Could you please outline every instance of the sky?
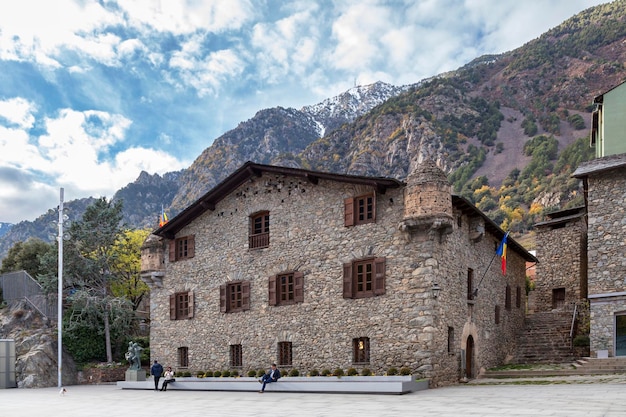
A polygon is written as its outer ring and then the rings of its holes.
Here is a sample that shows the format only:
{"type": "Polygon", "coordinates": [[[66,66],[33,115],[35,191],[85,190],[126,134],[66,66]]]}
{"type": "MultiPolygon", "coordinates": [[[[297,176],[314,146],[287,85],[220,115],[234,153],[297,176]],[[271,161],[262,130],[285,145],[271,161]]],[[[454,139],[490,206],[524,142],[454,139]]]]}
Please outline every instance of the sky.
{"type": "Polygon", "coordinates": [[[0,222],[15,223],[34,219],[59,205],[60,188],[64,188],[64,201],[93,196],[111,198],[117,190],[137,179],[141,171],[160,174],[187,168],[214,139],[254,116],[258,110],[277,106],[299,108],[321,102],[353,87],[381,81],[399,86],[414,83],[461,66],[482,55],[514,50],[584,9],[607,1],[589,0],[254,0],[0,0],[0,222]]]}

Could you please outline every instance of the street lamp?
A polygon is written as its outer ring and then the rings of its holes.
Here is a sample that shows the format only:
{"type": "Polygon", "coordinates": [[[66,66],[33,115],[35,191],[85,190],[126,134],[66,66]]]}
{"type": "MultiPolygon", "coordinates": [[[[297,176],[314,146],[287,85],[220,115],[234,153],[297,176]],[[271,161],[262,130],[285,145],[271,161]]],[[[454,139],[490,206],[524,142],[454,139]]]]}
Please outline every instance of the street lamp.
{"type": "Polygon", "coordinates": [[[60,201],[58,213],[59,214],[58,223],[58,234],[57,238],[58,244],[58,299],[57,304],[58,326],[58,388],[62,387],[62,318],[63,282],[63,233],[64,211],[63,203],[64,195],[64,189],[60,187],[60,201]]]}

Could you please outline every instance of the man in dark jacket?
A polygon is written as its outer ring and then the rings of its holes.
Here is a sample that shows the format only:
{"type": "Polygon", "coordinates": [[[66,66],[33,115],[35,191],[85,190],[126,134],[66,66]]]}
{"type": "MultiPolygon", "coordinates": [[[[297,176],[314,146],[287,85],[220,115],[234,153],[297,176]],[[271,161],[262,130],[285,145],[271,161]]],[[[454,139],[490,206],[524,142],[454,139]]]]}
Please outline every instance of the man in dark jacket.
{"type": "Polygon", "coordinates": [[[155,386],[155,391],[158,391],[158,383],[160,378],[163,373],[163,368],[161,364],[160,365],[156,359],[154,363],[151,368],[151,375],[153,375],[155,386]]]}
{"type": "Polygon", "coordinates": [[[262,383],[262,389],[258,392],[262,393],[264,392],[266,385],[266,384],[278,381],[278,380],[281,376],[280,372],[277,368],[275,363],[271,365],[271,369],[265,374],[263,376],[258,382],[262,383]]]}

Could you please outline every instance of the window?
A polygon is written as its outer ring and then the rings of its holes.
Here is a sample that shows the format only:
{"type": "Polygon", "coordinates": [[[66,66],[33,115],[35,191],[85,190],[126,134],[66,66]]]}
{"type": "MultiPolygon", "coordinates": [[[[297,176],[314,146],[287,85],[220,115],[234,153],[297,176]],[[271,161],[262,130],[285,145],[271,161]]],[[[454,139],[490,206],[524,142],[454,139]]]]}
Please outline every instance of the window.
{"type": "Polygon", "coordinates": [[[506,288],[505,297],[505,309],[507,310],[511,310],[511,289],[510,285],[507,284],[506,288]]]}
{"type": "Polygon", "coordinates": [[[278,342],[278,365],[291,366],[292,364],[292,342],[278,342]]]}
{"type": "Polygon", "coordinates": [[[469,268],[468,267],[467,276],[467,297],[468,301],[469,301],[474,299],[474,291],[473,284],[474,278],[473,280],[474,273],[473,269],[469,268]]]}
{"type": "Polygon", "coordinates": [[[239,281],[237,282],[233,282],[226,284],[220,285],[220,311],[224,313],[244,311],[250,309],[250,281],[239,281]]]}
{"type": "Polygon", "coordinates": [[[269,246],[269,240],[270,222],[269,211],[263,211],[250,216],[250,223],[249,246],[250,249],[255,248],[263,248],[269,246]]]}
{"type": "Polygon", "coordinates": [[[303,302],[303,272],[292,272],[290,273],[279,274],[269,278],[269,304],[273,306],[294,304],[299,302],[303,302]]]}
{"type": "Polygon", "coordinates": [[[353,363],[358,364],[370,364],[370,343],[369,338],[365,337],[359,338],[353,338],[353,363]]]}
{"type": "Polygon", "coordinates": [[[368,258],[370,259],[359,260],[344,264],[343,293],[343,298],[361,298],[377,296],[385,293],[385,258],[368,258]]]}
{"type": "Polygon", "coordinates": [[[230,345],[230,366],[233,367],[242,367],[242,345],[240,344],[233,344],[235,345],[230,345]]]}
{"type": "Polygon", "coordinates": [[[519,286],[517,286],[516,291],[516,308],[520,308],[521,306],[521,287],[519,286]]]}
{"type": "Polygon", "coordinates": [[[178,366],[182,368],[186,368],[189,366],[188,353],[188,347],[179,347],[178,350],[178,366]]]}
{"type": "Polygon", "coordinates": [[[350,226],[375,222],[376,207],[375,206],[375,194],[373,193],[368,194],[357,197],[347,198],[344,201],[344,226],[350,226]]]}
{"type": "Polygon", "coordinates": [[[454,353],[454,328],[452,327],[448,327],[448,338],[447,349],[448,353],[454,353]]]}
{"type": "Polygon", "coordinates": [[[195,236],[193,235],[173,239],[169,244],[169,261],[173,262],[194,257],[195,253],[195,236]]]}
{"type": "Polygon", "coordinates": [[[189,319],[193,318],[194,310],[194,301],[193,292],[181,292],[170,295],[170,320],[178,320],[189,319]]]}
{"type": "Polygon", "coordinates": [[[497,305],[495,307],[495,324],[499,324],[500,322],[500,307],[501,306],[497,305]]]}

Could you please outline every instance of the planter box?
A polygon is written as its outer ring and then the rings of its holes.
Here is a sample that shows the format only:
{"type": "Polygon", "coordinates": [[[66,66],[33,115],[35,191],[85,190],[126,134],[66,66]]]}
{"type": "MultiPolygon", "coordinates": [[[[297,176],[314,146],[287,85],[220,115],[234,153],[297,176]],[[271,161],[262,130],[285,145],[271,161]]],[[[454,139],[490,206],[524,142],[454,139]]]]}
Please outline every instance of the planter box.
{"type": "MultiPolygon", "coordinates": [[[[266,385],[265,392],[298,392],[321,393],[351,393],[374,394],[403,394],[428,389],[429,385],[429,379],[416,380],[416,376],[360,376],[328,377],[320,376],[318,377],[283,377],[277,382],[266,385]]],[[[245,391],[254,392],[259,391],[261,386],[257,378],[245,377],[208,378],[186,377],[177,377],[175,382],[168,384],[168,390],[194,390],[217,391],[245,391]]],[[[154,389],[154,383],[152,379],[146,381],[117,381],[117,387],[124,389],[154,389]]]]}

